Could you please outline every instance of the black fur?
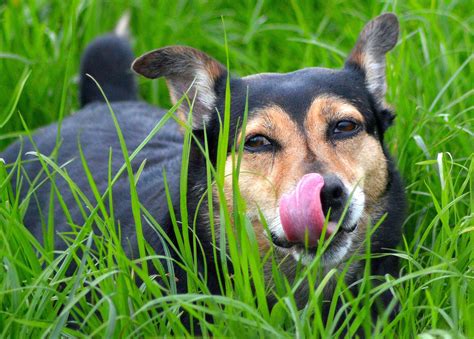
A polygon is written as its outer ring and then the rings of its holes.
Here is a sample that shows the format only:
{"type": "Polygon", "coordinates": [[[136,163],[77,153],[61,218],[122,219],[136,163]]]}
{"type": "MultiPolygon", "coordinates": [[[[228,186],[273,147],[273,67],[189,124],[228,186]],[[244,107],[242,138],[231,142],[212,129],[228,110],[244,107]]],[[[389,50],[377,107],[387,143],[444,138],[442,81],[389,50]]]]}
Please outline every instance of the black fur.
{"type": "MultiPolygon", "coordinates": [[[[63,120],[61,128],[61,140],[57,158],[58,165],[73,160],[66,168],[71,179],[75,181],[90,201],[95,201],[82,166],[78,148],[79,142],[100,192],[104,192],[107,186],[109,148],[112,153],[112,173],[116,173],[124,162],[117,134],[106,103],[93,103],[85,106],[81,111],[63,120]]],[[[162,131],[150,141],[132,162],[132,166],[135,172],[145,158],[147,162],[137,186],[140,200],[166,229],[168,222],[168,209],[164,192],[162,173],[163,169],[167,170],[169,184],[174,197],[177,198],[179,176],[181,161],[182,135],[171,121],[170,126],[162,131]]],[[[138,102],[117,102],[112,105],[130,152],[134,150],[163,116],[164,112],[146,104],[138,102]]],[[[116,219],[121,222],[124,239],[124,247],[128,248],[127,239],[133,239],[135,229],[130,208],[129,182],[125,172],[114,186],[113,193],[116,219]]],[[[41,223],[47,223],[49,198],[51,187],[48,179],[35,193],[36,199],[32,199],[23,222],[39,240],[43,239],[41,223]]],[[[31,179],[41,172],[42,166],[35,156],[23,154],[34,150],[30,141],[26,139],[10,146],[1,154],[8,164],[14,162],[21,150],[24,162],[23,168],[31,179]]],[[[56,144],[57,125],[53,124],[37,131],[32,139],[42,154],[48,155],[52,153],[56,144]]],[[[73,221],[78,225],[84,224],[84,220],[67,183],[61,176],[56,175],[55,183],[68,207],[73,221]]],[[[58,201],[55,201],[54,217],[56,228],[56,248],[63,250],[66,245],[58,235],[71,229],[58,201]]],[[[26,184],[21,188],[23,197],[28,188],[26,184]]],[[[146,239],[156,239],[152,231],[146,239]]],[[[133,252],[134,245],[129,254],[134,257],[137,253],[133,252]]],[[[41,179],[46,178],[46,174],[42,174],[41,179]]]]}
{"type": "Polygon", "coordinates": [[[81,60],[80,79],[80,102],[82,106],[95,101],[104,101],[103,96],[94,81],[85,74],[92,75],[101,86],[109,101],[130,101],[137,100],[137,89],[135,77],[130,69],[130,65],[134,59],[134,55],[129,43],[126,39],[113,34],[107,34],[96,39],[87,47],[81,60]]]}

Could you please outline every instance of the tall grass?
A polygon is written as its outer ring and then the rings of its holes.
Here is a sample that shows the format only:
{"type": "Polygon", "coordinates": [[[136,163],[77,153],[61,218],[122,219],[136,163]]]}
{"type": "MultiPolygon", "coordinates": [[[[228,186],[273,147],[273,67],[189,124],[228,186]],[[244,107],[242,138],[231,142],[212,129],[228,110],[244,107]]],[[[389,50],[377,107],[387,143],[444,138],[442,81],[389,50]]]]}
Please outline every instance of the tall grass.
{"type": "MultiPolygon", "coordinates": [[[[202,49],[222,61],[228,58],[231,71],[242,75],[268,71],[285,72],[308,66],[340,67],[364,23],[382,11],[393,11],[399,15],[402,30],[400,41],[388,58],[388,99],[396,108],[397,118],[386,139],[405,180],[410,209],[404,225],[404,239],[396,253],[402,262],[400,278],[386,277],[377,286],[368,274],[360,282],[360,294],[351,295],[338,272],[330,271],[312,293],[305,308],[298,309],[292,293],[302,284],[308,284],[319,273],[318,260],[308,267],[301,267],[296,282],[289,282],[273,264],[275,307],[269,309],[266,298],[270,291],[263,277],[263,263],[273,260],[271,253],[260,259],[253,229],[245,217],[245,204],[237,193],[238,171],[234,174],[234,205],[231,213],[223,203],[211,228],[220,227],[223,238],[215,240],[215,258],[225,268],[219,282],[225,292],[219,296],[210,295],[203,276],[197,271],[196,258],[203,255],[194,235],[195,217],[186,212],[186,176],[182,176],[179,211],[182,221],[173,220],[178,240],[176,244],[164,244],[168,252],[175,248],[181,255],[177,263],[188,273],[188,294],[177,295],[169,256],[158,256],[146,241],[140,240],[140,259],[128,259],[120,243],[120,230],[114,218],[111,189],[100,193],[93,179],[93,172],[80,152],[79,157],[95,199],[89,200],[68,176],[67,171],[47,155],[38,155],[50,180],[61,176],[69,184],[84,212],[85,224],[66,236],[70,245],[66,252],[53,252],[52,241],[41,244],[23,227],[22,218],[27,205],[12,189],[13,172],[21,172],[20,158],[15,164],[0,165],[0,334],[7,337],[66,336],[123,336],[186,335],[194,333],[196,327],[189,329],[181,323],[183,312],[195,319],[194,323],[205,336],[325,336],[341,333],[336,325],[341,319],[348,334],[354,334],[357,326],[373,336],[474,337],[474,271],[474,224],[473,220],[474,192],[472,69],[473,33],[470,1],[332,2],[315,4],[311,1],[270,2],[182,1],[121,1],[110,3],[90,0],[63,2],[13,0],[0,5],[0,140],[2,147],[37,127],[62,118],[77,108],[75,75],[81,50],[94,37],[109,30],[126,9],[131,9],[134,48],[137,54],[163,45],[181,43],[202,49]],[[401,311],[390,321],[388,309],[372,327],[369,307],[380,293],[387,290],[395,294],[401,311]],[[337,277],[336,293],[345,300],[341,308],[332,307],[326,324],[321,318],[322,289],[330,277],[337,277]],[[145,262],[154,266],[159,276],[149,276],[145,262]],[[71,262],[77,266],[75,275],[65,274],[71,262]],[[221,16],[225,21],[226,46],[221,16]],[[94,232],[92,225],[96,225],[101,233],[94,232]]],[[[208,166],[208,184],[217,187],[207,191],[202,201],[222,200],[224,151],[220,149],[216,167],[208,166]]],[[[141,82],[141,94],[146,100],[162,107],[170,107],[164,82],[141,82]]],[[[131,207],[137,224],[160,231],[159,225],[135,196],[131,207]]],[[[129,150],[122,139],[124,162],[122,172],[127,174],[132,191],[141,171],[134,173],[129,165],[138,150],[129,150]]],[[[159,133],[165,122],[174,117],[174,106],[150,134],[159,133]]],[[[192,135],[186,127],[183,155],[187,156],[192,135]]],[[[228,132],[224,113],[222,138],[234,138],[228,132]]],[[[109,188],[113,185],[118,173],[109,172],[109,188]]],[[[234,152],[235,168],[239,167],[239,152],[234,152]]],[[[54,221],[49,221],[49,234],[54,231],[54,221]]]]}

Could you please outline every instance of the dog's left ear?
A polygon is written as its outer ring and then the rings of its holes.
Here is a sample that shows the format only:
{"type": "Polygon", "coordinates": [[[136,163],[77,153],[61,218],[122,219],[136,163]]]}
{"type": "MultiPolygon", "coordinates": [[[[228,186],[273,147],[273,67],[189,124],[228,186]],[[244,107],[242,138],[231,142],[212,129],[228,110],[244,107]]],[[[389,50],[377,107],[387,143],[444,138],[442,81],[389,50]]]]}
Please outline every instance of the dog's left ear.
{"type": "Polygon", "coordinates": [[[397,42],[399,31],[399,25],[397,17],[391,13],[385,13],[368,22],[360,34],[357,42],[346,62],[345,68],[351,68],[355,67],[365,73],[366,86],[378,105],[383,108],[387,85],[386,84],[385,63],[385,54],[393,48],[397,42]]]}
{"type": "MultiPolygon", "coordinates": [[[[160,77],[165,77],[167,82],[173,104],[175,104],[183,95],[187,95],[190,102],[194,102],[192,109],[192,113],[193,117],[192,121],[193,129],[197,130],[201,130],[205,128],[207,123],[215,113],[215,106],[217,98],[216,91],[216,81],[227,74],[226,68],[218,62],[206,54],[194,48],[183,46],[169,46],[149,52],[136,59],[132,65],[132,69],[136,72],[148,78],[154,79],[160,77]]],[[[184,100],[178,110],[181,119],[186,120],[190,108],[188,104],[188,100],[184,100]]]]}

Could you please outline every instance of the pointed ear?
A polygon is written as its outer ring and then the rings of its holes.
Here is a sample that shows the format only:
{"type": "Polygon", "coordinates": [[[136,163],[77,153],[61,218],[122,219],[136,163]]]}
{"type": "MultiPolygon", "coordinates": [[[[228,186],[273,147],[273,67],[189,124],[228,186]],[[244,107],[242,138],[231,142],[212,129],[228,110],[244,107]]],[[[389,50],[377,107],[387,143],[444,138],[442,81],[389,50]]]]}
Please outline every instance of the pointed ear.
{"type": "Polygon", "coordinates": [[[364,72],[366,81],[366,86],[378,104],[383,107],[387,87],[386,83],[385,66],[385,54],[393,48],[397,42],[399,31],[399,25],[397,17],[391,13],[386,13],[377,17],[368,23],[361,32],[357,42],[346,62],[346,68],[358,68],[364,72]]]}
{"type": "MultiPolygon", "coordinates": [[[[215,89],[217,80],[227,74],[226,68],[218,62],[206,54],[193,48],[184,46],[169,46],[149,52],[136,59],[132,65],[132,69],[136,72],[148,78],[154,79],[160,77],[165,77],[167,82],[173,104],[175,104],[183,95],[187,95],[191,103],[194,101],[192,112],[193,116],[193,129],[204,129],[207,123],[215,112],[215,106],[217,97],[215,89]]],[[[178,110],[180,117],[185,121],[189,110],[189,105],[187,100],[184,100],[178,110]]]]}

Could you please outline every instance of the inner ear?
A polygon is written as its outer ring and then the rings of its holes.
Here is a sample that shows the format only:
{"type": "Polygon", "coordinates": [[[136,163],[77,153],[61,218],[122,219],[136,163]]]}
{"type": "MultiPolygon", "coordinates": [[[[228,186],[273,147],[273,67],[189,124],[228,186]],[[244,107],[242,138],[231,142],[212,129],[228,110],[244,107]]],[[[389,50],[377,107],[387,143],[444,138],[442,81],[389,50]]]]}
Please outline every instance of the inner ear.
{"type": "Polygon", "coordinates": [[[193,129],[204,129],[215,112],[215,106],[217,98],[216,89],[216,85],[219,79],[227,75],[227,71],[225,67],[215,60],[206,54],[194,48],[183,46],[170,46],[152,51],[145,54],[136,59],[132,65],[132,69],[136,72],[148,78],[154,79],[161,77],[165,77],[167,82],[173,104],[175,104],[181,97],[186,96],[188,100],[184,100],[178,111],[181,118],[185,121],[190,110],[189,103],[193,103],[192,110],[192,121],[193,129]]]}
{"type": "Polygon", "coordinates": [[[385,13],[368,22],[360,34],[357,42],[346,62],[346,68],[357,68],[364,72],[367,88],[381,108],[384,106],[384,101],[387,87],[385,69],[386,60],[385,56],[396,44],[399,32],[399,25],[397,17],[391,13],[385,13]]]}

